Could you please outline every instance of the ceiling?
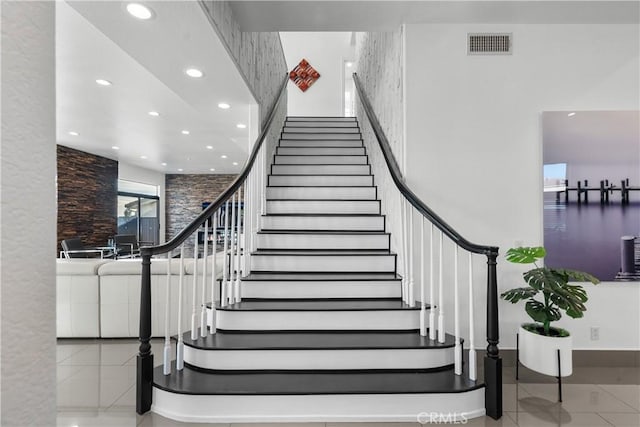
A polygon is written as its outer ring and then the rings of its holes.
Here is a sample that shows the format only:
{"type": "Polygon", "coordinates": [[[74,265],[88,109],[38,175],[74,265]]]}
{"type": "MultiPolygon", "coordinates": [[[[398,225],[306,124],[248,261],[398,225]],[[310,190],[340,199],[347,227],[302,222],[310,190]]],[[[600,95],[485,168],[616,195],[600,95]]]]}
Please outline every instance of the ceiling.
{"type": "Polygon", "coordinates": [[[57,140],[60,144],[145,168],[166,173],[212,173],[238,173],[247,157],[251,121],[250,106],[256,104],[254,99],[198,2],[194,1],[160,1],[143,3],[153,10],[154,16],[146,21],[136,19],[126,12],[126,3],[118,1],[71,1],[56,3],[56,50],[57,140]],[[198,68],[206,74],[200,79],[189,78],[183,71],[190,67],[198,68]],[[112,82],[111,86],[98,86],[95,79],[105,79],[112,82]],[[222,102],[230,104],[231,109],[221,110],[217,105],[222,102]],[[159,117],[149,116],[148,111],[159,111],[159,117]],[[248,125],[245,129],[238,129],[237,123],[248,125]],[[182,130],[189,130],[189,135],[183,135],[182,130]],[[77,137],[68,133],[77,132],[77,137]]]}
{"type": "Polygon", "coordinates": [[[640,111],[576,111],[572,117],[569,111],[543,112],[543,155],[545,164],[562,163],[600,164],[604,165],[631,164],[640,165],[640,111]]]}
{"type": "Polygon", "coordinates": [[[405,23],[558,23],[566,24],[577,23],[640,23],[640,1],[489,1],[484,0],[464,1],[433,1],[429,0],[397,1],[341,0],[335,1],[303,0],[296,1],[244,0],[231,1],[235,17],[239,22],[242,31],[390,31],[405,23]]]}

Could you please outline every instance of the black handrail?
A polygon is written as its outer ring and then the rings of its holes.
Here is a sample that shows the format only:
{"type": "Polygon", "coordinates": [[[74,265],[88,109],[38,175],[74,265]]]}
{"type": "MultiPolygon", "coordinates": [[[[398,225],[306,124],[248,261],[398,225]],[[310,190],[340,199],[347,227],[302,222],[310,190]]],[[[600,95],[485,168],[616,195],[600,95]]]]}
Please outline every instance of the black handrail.
{"type": "Polygon", "coordinates": [[[459,246],[471,252],[486,255],[488,268],[487,283],[487,316],[486,320],[487,330],[487,347],[484,362],[485,392],[485,404],[486,414],[495,419],[502,417],[502,361],[500,357],[498,347],[499,339],[497,273],[496,269],[499,247],[474,244],[463,237],[415,195],[406,184],[386,136],[382,129],[373,109],[356,73],[352,73],[356,90],[379,145],[392,178],[399,191],[412,206],[459,246]]]}
{"type": "Polygon", "coordinates": [[[279,89],[278,95],[270,109],[270,113],[263,125],[262,130],[241,172],[228,188],[224,191],[205,209],[188,225],[173,238],[169,241],[159,245],[142,247],[140,249],[141,255],[154,255],[164,253],[176,249],[213,215],[239,188],[246,179],[251,170],[262,145],[266,137],[276,113],[279,104],[287,86],[288,80],[288,73],[282,83],[279,89]]]}
{"type": "Polygon", "coordinates": [[[356,89],[360,98],[365,112],[370,123],[390,172],[392,178],[398,189],[415,209],[425,217],[459,246],[473,253],[483,254],[498,253],[498,247],[481,245],[470,242],[462,236],[424,203],[420,199],[406,184],[386,136],[379,123],[371,105],[363,89],[356,73],[352,73],[356,89]]]}
{"type": "Polygon", "coordinates": [[[277,97],[270,108],[268,117],[263,124],[261,132],[241,172],[228,188],[222,192],[219,196],[188,225],[171,240],[161,245],[140,247],[140,251],[142,259],[140,312],[139,338],[140,344],[137,359],[136,388],[136,410],[138,414],[143,414],[150,410],[152,402],[153,376],[153,356],[150,343],[151,331],[151,256],[157,254],[166,253],[177,248],[183,243],[207,221],[240,187],[244,183],[254,164],[258,154],[270,129],[278,107],[286,90],[288,79],[288,73],[281,84],[277,97]]]}

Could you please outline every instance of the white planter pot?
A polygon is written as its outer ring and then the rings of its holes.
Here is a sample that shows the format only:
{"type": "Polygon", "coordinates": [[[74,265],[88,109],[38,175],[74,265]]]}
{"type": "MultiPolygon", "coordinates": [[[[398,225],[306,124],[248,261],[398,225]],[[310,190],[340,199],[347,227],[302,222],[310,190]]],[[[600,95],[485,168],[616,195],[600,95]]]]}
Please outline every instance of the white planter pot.
{"type": "Polygon", "coordinates": [[[519,361],[525,366],[530,369],[543,374],[558,377],[558,360],[557,351],[560,350],[561,377],[566,377],[572,375],[572,337],[552,337],[540,335],[530,332],[520,326],[519,331],[519,361]]]}

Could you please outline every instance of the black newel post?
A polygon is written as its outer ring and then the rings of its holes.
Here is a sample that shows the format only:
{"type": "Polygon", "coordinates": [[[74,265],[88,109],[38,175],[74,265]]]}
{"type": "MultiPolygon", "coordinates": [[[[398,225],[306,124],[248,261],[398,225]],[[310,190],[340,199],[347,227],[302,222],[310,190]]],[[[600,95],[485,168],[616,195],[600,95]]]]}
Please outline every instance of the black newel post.
{"type": "Polygon", "coordinates": [[[496,419],[501,418],[503,412],[502,403],[502,359],[500,358],[498,346],[499,340],[498,307],[497,273],[496,269],[497,263],[497,250],[487,255],[488,259],[487,263],[488,267],[487,310],[487,339],[488,345],[484,361],[485,391],[485,403],[486,415],[496,419]]]}
{"type": "Polygon", "coordinates": [[[137,358],[136,399],[136,410],[138,414],[143,414],[149,411],[151,407],[152,401],[153,361],[153,356],[150,343],[151,335],[151,254],[142,254],[142,270],[140,312],[139,340],[140,342],[139,352],[137,358]]]}

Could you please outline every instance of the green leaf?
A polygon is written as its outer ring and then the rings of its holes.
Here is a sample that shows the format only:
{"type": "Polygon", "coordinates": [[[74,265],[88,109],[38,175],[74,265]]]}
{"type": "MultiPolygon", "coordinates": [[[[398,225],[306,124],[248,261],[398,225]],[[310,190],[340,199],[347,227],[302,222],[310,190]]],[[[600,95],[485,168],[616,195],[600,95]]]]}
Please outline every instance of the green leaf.
{"type": "Polygon", "coordinates": [[[516,303],[522,300],[531,298],[536,295],[539,291],[535,289],[529,287],[527,288],[517,288],[509,290],[501,294],[501,298],[512,303],[516,303]]]}
{"type": "Polygon", "coordinates": [[[551,306],[547,307],[542,303],[538,301],[532,299],[526,302],[525,308],[526,312],[533,320],[541,323],[545,323],[558,320],[561,318],[561,314],[558,308],[551,306]]]}
{"type": "Polygon", "coordinates": [[[589,282],[595,285],[600,283],[599,279],[588,273],[575,270],[567,269],[557,269],[553,268],[551,269],[559,274],[564,275],[567,279],[567,281],[570,280],[582,282],[589,282]]]}
{"type": "Polygon", "coordinates": [[[515,263],[526,264],[534,263],[536,261],[545,257],[546,253],[544,247],[519,247],[509,249],[506,253],[506,259],[511,262],[515,263]]]}
{"type": "Polygon", "coordinates": [[[530,270],[523,275],[527,284],[535,289],[542,290],[549,288],[551,286],[561,286],[567,283],[567,279],[564,275],[556,273],[554,270],[543,267],[530,270]]]}

